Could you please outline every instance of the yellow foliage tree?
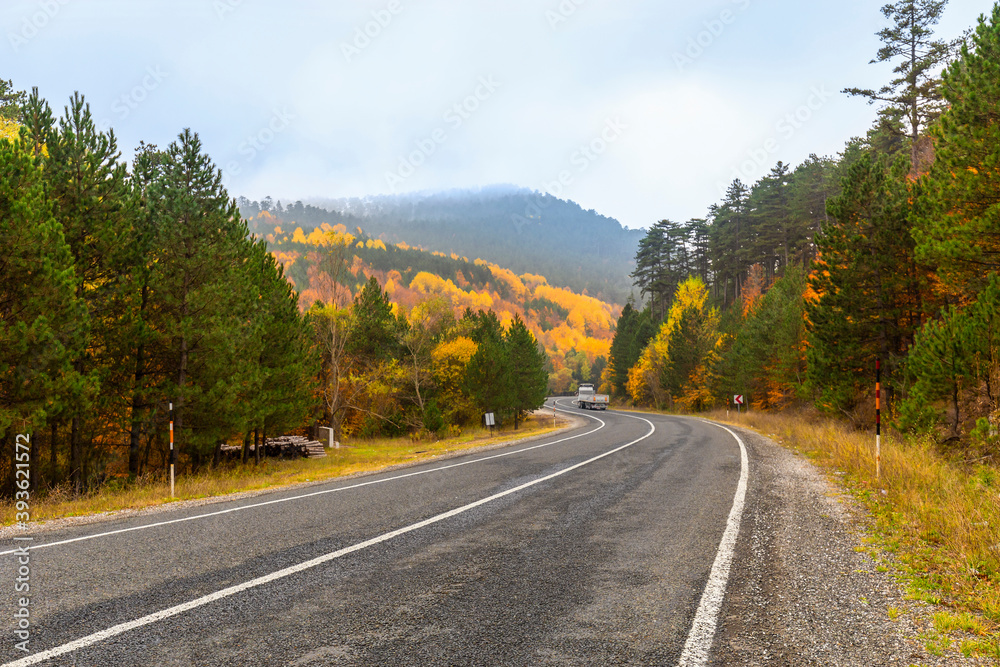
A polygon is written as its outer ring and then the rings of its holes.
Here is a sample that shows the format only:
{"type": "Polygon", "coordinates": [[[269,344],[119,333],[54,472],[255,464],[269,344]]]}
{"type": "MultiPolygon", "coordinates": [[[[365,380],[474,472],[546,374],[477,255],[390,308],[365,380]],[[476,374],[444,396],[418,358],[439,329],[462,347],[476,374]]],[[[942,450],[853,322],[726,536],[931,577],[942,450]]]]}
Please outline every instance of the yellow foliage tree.
{"type": "Polygon", "coordinates": [[[16,121],[0,118],[0,139],[7,139],[13,141],[17,139],[19,134],[19,126],[16,121]]]}
{"type": "Polygon", "coordinates": [[[463,335],[451,340],[439,343],[431,352],[433,377],[439,389],[441,398],[439,405],[443,416],[447,422],[452,424],[465,423],[475,418],[477,413],[471,399],[464,394],[462,387],[468,364],[478,348],[475,342],[463,335]]]}
{"type": "Polygon", "coordinates": [[[643,352],[638,362],[629,372],[626,388],[635,403],[652,403],[661,408],[672,406],[675,400],[691,409],[701,409],[711,404],[710,379],[707,369],[720,341],[718,330],[719,316],[717,309],[708,307],[709,290],[699,277],[690,277],[678,287],[667,318],[656,335],[643,352]]]}

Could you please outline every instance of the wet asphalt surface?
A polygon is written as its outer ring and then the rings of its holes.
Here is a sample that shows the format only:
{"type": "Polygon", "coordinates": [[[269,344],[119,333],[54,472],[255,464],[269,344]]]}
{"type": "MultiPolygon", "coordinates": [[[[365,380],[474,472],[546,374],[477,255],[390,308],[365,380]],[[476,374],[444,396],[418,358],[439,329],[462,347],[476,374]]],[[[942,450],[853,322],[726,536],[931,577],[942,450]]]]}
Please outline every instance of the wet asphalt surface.
{"type": "MultiPolygon", "coordinates": [[[[342,490],[195,520],[34,550],[31,554],[32,600],[31,654],[37,653],[408,526],[552,474],[646,436],[626,448],[561,475],[294,574],[231,595],[58,656],[42,665],[551,665],[675,664],[680,655],[730,511],[740,468],[738,444],[726,431],[698,419],[570,410],[586,416],[584,425],[545,439],[352,480],[342,480],[240,500],[41,532],[35,545],[330,489],[342,490]]],[[[11,630],[0,640],[5,661],[21,658],[11,630]]],[[[14,581],[15,556],[0,554],[0,580],[14,581]]]]}

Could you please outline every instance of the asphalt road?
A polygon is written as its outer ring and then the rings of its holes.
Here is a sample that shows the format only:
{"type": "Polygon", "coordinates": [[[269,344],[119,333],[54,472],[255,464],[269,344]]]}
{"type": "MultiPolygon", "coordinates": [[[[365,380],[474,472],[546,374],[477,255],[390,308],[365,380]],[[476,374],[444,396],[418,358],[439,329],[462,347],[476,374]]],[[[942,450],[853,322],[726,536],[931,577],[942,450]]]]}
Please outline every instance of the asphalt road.
{"type": "MultiPolygon", "coordinates": [[[[678,664],[723,541],[741,475],[741,448],[731,432],[697,419],[607,412],[585,413],[586,425],[545,439],[397,471],[245,499],[39,533],[30,552],[31,621],[30,660],[59,653],[35,664],[86,665],[397,665],[678,664]]],[[[24,660],[9,620],[1,641],[4,661],[24,660]]],[[[15,582],[16,554],[0,554],[0,581],[15,582]]]]}

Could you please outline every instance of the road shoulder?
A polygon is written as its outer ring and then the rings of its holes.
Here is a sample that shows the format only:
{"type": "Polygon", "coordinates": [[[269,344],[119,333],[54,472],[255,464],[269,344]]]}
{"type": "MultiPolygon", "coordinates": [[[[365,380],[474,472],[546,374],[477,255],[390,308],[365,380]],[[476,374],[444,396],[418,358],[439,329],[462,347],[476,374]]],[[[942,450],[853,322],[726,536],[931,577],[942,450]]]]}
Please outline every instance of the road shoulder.
{"type": "Polygon", "coordinates": [[[750,480],[745,511],[712,655],[712,665],[859,665],[979,665],[988,663],[954,653],[944,656],[930,655],[919,635],[930,623],[931,609],[922,603],[904,600],[900,585],[874,560],[863,542],[866,512],[803,457],[754,432],[737,428],[750,453],[750,480]]]}

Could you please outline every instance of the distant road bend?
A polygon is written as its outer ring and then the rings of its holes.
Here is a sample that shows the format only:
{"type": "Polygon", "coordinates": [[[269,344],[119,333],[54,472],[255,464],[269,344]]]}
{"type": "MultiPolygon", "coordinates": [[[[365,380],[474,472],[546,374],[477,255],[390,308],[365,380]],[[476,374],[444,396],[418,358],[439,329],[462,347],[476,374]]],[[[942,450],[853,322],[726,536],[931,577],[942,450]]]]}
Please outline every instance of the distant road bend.
{"type": "MultiPolygon", "coordinates": [[[[585,425],[540,440],[404,469],[255,497],[37,533],[31,553],[33,607],[30,655],[6,647],[7,665],[364,665],[707,664],[726,585],[746,492],[748,464],[745,446],[733,431],[698,419],[608,412],[586,413],[559,399],[559,410],[584,417],[585,425]]],[[[13,582],[17,559],[0,553],[0,567],[13,582]]]]}

